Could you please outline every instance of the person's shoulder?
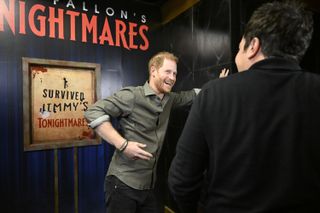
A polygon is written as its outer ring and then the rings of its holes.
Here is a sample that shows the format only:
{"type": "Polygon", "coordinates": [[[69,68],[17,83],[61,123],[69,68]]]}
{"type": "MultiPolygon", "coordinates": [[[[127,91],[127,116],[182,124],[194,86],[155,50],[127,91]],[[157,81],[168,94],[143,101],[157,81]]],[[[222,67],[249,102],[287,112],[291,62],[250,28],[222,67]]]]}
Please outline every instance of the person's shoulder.
{"type": "Polygon", "coordinates": [[[117,97],[124,100],[133,100],[136,95],[141,88],[140,87],[142,86],[126,86],[122,88],[115,92],[111,97],[117,97]]]}
{"type": "Polygon", "coordinates": [[[142,87],[143,86],[125,86],[120,90],[128,90],[133,91],[138,89],[142,87]]]}
{"type": "Polygon", "coordinates": [[[127,86],[122,88],[120,92],[124,97],[125,95],[127,99],[134,99],[138,98],[139,99],[141,97],[145,96],[146,93],[145,88],[146,87],[139,85],[141,86],[127,86]]]}
{"type": "Polygon", "coordinates": [[[126,86],[122,88],[117,92],[124,93],[132,93],[143,90],[143,86],[126,86]]]}
{"type": "Polygon", "coordinates": [[[319,73],[315,73],[308,71],[304,71],[303,73],[308,77],[314,79],[315,81],[319,81],[320,79],[320,74],[319,73]]]}
{"type": "Polygon", "coordinates": [[[313,73],[308,71],[304,71],[303,74],[305,81],[309,86],[313,86],[319,88],[320,88],[320,74],[316,73],[313,73]]]}
{"type": "Polygon", "coordinates": [[[202,86],[201,90],[204,90],[213,88],[219,86],[221,86],[232,83],[233,82],[238,80],[236,79],[240,79],[239,78],[238,74],[240,73],[237,73],[230,75],[224,78],[220,78],[212,79],[207,82],[202,86]]]}

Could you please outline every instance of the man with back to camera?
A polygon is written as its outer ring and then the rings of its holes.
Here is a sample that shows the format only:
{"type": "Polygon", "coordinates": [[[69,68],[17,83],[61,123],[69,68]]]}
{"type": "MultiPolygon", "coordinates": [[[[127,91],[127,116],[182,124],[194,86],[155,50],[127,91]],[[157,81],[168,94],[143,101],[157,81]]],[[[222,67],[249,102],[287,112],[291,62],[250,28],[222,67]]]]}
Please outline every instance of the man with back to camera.
{"type": "Polygon", "coordinates": [[[309,46],[312,35],[313,27],[312,14],[304,9],[300,3],[294,2],[286,3],[275,2],[264,4],[254,12],[245,29],[235,60],[239,73],[226,78],[212,81],[206,84],[194,101],[184,128],[177,145],[176,154],[170,167],[168,180],[170,189],[182,213],[196,212],[202,186],[205,182],[205,198],[203,202],[203,211],[209,213],[251,213],[255,212],[304,213],[313,213],[320,212],[320,138],[319,134],[320,118],[320,75],[304,72],[298,64],[309,46]]]}
{"type": "MultiPolygon", "coordinates": [[[[171,53],[167,52],[159,52],[151,58],[148,65],[149,71],[149,80],[143,86],[133,87],[125,87],[108,98],[98,101],[85,112],[85,116],[88,121],[90,127],[94,129],[101,137],[116,148],[107,173],[105,181],[105,190],[107,213],[146,213],[161,212],[160,208],[153,191],[156,178],[156,167],[160,154],[168,124],[171,109],[191,105],[195,96],[199,89],[195,89],[178,93],[170,92],[176,81],[178,58],[171,53]],[[113,127],[110,121],[110,117],[117,118],[122,130],[121,134],[113,127]]],[[[228,75],[228,70],[223,69],[219,77],[224,77],[228,75]]]]}

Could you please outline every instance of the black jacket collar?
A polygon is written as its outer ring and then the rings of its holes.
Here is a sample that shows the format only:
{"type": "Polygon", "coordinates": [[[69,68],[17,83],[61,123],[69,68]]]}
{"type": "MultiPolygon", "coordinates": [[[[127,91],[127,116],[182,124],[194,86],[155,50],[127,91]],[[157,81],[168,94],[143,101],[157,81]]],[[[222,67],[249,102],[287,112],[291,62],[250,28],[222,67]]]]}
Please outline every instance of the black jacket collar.
{"type": "Polygon", "coordinates": [[[258,62],[252,65],[249,69],[249,70],[253,70],[257,69],[261,70],[268,70],[278,72],[282,70],[287,72],[290,71],[302,71],[302,70],[297,61],[290,60],[278,57],[271,57],[266,59],[265,59],[258,62]]]}

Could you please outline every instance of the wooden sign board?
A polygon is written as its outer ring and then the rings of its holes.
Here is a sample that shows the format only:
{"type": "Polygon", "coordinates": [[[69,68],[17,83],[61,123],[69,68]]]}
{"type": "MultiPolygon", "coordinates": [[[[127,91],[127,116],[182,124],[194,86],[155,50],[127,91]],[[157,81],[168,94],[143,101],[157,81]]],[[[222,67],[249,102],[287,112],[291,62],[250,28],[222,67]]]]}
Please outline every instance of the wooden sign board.
{"type": "Polygon", "coordinates": [[[101,140],[88,126],[84,116],[84,111],[93,103],[100,98],[100,64],[77,62],[28,58],[22,58],[23,68],[23,91],[24,147],[25,151],[49,149],[100,144],[101,140]]]}

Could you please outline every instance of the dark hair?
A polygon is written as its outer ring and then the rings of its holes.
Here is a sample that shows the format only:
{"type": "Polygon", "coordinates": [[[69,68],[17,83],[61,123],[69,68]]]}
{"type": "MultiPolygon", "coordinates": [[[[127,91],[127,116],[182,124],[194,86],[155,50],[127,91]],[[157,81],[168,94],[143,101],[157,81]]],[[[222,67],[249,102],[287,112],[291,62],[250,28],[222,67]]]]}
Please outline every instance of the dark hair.
{"type": "Polygon", "coordinates": [[[310,11],[306,11],[303,4],[296,1],[290,2],[279,2],[265,3],[256,10],[255,10],[246,26],[243,36],[245,40],[244,50],[249,46],[251,40],[255,37],[259,38],[261,45],[261,51],[266,57],[277,56],[300,61],[304,55],[311,41],[313,30],[313,23],[312,14],[310,11]]]}

